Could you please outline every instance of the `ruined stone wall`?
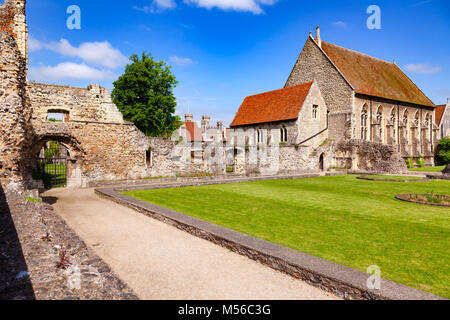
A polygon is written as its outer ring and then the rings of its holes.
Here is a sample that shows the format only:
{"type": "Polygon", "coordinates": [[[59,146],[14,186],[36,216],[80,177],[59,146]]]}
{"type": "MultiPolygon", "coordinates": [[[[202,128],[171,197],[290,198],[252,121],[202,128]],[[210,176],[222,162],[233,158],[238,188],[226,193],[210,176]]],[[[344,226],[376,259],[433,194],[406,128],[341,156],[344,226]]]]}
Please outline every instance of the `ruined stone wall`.
{"type": "Polygon", "coordinates": [[[0,180],[4,179],[22,181],[26,171],[25,160],[27,156],[24,150],[28,146],[30,133],[29,122],[29,110],[26,106],[25,84],[26,68],[26,60],[17,46],[17,33],[15,32],[14,9],[8,0],[4,6],[0,6],[0,118],[0,180]]]}
{"type": "Polygon", "coordinates": [[[68,112],[70,121],[96,122],[109,123],[124,123],[122,115],[112,101],[110,94],[107,89],[97,85],[91,85],[86,88],[78,88],[74,87],[34,83],[29,82],[27,87],[27,91],[30,98],[31,107],[33,111],[33,118],[32,116],[33,125],[38,126],[42,122],[47,122],[47,115],[49,111],[64,111],[68,112]]]}
{"type": "Polygon", "coordinates": [[[318,46],[312,37],[309,37],[289,77],[286,83],[285,87],[291,86],[315,80],[319,86],[321,92],[328,108],[331,112],[330,117],[330,127],[335,128],[330,134],[330,139],[345,139],[346,128],[342,126],[341,117],[334,117],[334,113],[340,113],[345,112],[351,115],[353,104],[353,91],[351,87],[318,46]]]}
{"type": "Polygon", "coordinates": [[[385,173],[403,173],[407,171],[406,165],[400,154],[396,151],[394,147],[379,143],[353,139],[355,140],[350,140],[340,141],[334,144],[333,150],[333,154],[335,158],[335,162],[338,167],[348,167],[353,170],[358,171],[365,171],[385,173]]]}
{"type": "Polygon", "coordinates": [[[25,59],[25,69],[27,64],[27,41],[28,35],[26,21],[25,9],[26,1],[24,0],[5,0],[3,5],[0,5],[0,31],[4,31],[14,36],[15,40],[21,56],[25,59]]]}

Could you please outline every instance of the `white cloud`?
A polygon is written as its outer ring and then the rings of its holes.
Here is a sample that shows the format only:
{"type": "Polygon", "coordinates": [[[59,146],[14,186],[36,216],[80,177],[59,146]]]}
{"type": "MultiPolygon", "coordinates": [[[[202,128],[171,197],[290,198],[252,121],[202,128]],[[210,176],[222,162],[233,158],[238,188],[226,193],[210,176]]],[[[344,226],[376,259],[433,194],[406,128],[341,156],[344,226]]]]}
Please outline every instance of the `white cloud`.
{"type": "Polygon", "coordinates": [[[43,49],[43,43],[36,39],[31,36],[29,36],[28,43],[28,49],[31,51],[37,51],[43,49]]]}
{"type": "Polygon", "coordinates": [[[38,81],[57,80],[66,79],[81,80],[85,79],[98,81],[101,80],[114,80],[116,77],[112,71],[106,70],[101,70],[93,68],[84,64],[78,64],[70,62],[64,62],[66,63],[61,63],[55,66],[47,66],[43,65],[37,68],[30,68],[28,75],[31,81],[38,81]]]}
{"type": "MultiPolygon", "coordinates": [[[[273,5],[280,0],[183,0],[184,3],[188,5],[194,5],[198,7],[208,9],[217,8],[222,10],[229,11],[251,12],[255,14],[263,14],[264,10],[260,7],[265,5],[269,6],[273,5]]],[[[140,7],[136,6],[133,6],[133,9],[147,13],[159,13],[176,8],[177,4],[176,0],[153,0],[149,5],[140,7]]]]}
{"type": "Polygon", "coordinates": [[[184,0],[184,3],[191,5],[195,5],[202,8],[211,9],[215,7],[222,10],[231,10],[243,12],[251,12],[255,14],[260,14],[264,13],[263,8],[262,10],[261,5],[274,5],[279,0],[184,0]]]}
{"type": "Polygon", "coordinates": [[[433,2],[433,0],[423,0],[425,1],[421,1],[413,4],[409,6],[410,8],[417,7],[433,2]]]}
{"type": "Polygon", "coordinates": [[[30,50],[35,51],[44,49],[56,52],[64,56],[81,58],[85,62],[94,65],[113,69],[125,65],[128,60],[118,49],[113,48],[111,44],[107,41],[99,42],[86,42],[81,44],[77,47],[72,46],[68,40],[62,39],[58,42],[54,42],[48,43],[40,41],[30,37],[30,50]]]}
{"type": "Polygon", "coordinates": [[[405,66],[405,69],[411,73],[424,74],[438,73],[442,71],[442,67],[438,66],[433,66],[427,63],[423,63],[425,64],[409,64],[405,66]]]}
{"type": "Polygon", "coordinates": [[[191,60],[193,59],[181,57],[175,56],[173,56],[169,58],[174,64],[182,66],[188,66],[197,64],[198,62],[191,60]]]}
{"type": "Polygon", "coordinates": [[[342,21],[337,21],[332,23],[333,26],[345,29],[348,27],[347,23],[346,23],[342,21]]]}
{"type": "Polygon", "coordinates": [[[159,13],[168,10],[174,9],[177,5],[175,1],[176,0],[153,0],[151,4],[149,6],[145,6],[141,7],[135,6],[133,8],[139,11],[141,11],[147,13],[159,13]]]}

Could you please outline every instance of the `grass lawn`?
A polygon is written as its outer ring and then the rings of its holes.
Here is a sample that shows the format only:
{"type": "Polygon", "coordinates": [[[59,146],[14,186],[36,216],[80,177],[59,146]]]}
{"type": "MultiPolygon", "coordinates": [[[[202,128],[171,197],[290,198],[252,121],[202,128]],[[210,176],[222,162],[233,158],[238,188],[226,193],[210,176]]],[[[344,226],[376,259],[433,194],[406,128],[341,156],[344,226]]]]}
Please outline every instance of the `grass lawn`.
{"type": "Polygon", "coordinates": [[[382,277],[445,297],[450,299],[450,279],[449,275],[450,249],[450,208],[426,206],[394,200],[394,195],[406,193],[426,193],[449,194],[450,182],[440,180],[425,182],[400,183],[359,180],[353,175],[295,180],[279,180],[180,188],[124,192],[124,194],[168,208],[250,235],[365,272],[368,266],[375,265],[381,267],[382,277]]]}
{"type": "Polygon", "coordinates": [[[368,175],[367,178],[371,179],[375,179],[394,180],[420,180],[424,179],[422,177],[412,176],[400,176],[382,175],[368,175]]]}
{"type": "Polygon", "coordinates": [[[412,168],[408,169],[409,171],[420,172],[440,172],[444,170],[446,166],[438,166],[434,167],[428,167],[416,168],[412,168]]]}

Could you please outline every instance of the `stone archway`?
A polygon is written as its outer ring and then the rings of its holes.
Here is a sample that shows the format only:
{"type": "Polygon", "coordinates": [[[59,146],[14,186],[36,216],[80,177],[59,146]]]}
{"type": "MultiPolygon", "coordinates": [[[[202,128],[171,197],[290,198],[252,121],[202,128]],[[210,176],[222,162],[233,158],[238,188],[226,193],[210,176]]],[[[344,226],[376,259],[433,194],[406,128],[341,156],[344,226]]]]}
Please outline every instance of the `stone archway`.
{"type": "Polygon", "coordinates": [[[321,171],[325,171],[325,155],[323,152],[319,157],[319,170],[321,171]]]}
{"type": "Polygon", "coordinates": [[[65,170],[65,180],[63,184],[62,182],[57,186],[72,187],[82,187],[83,184],[82,179],[82,155],[83,153],[79,143],[75,138],[65,135],[56,135],[50,134],[48,135],[44,135],[35,139],[35,142],[29,153],[30,157],[30,164],[32,176],[30,180],[32,185],[36,187],[44,187],[43,181],[38,179],[41,177],[38,173],[45,169],[45,162],[43,167],[39,167],[42,166],[42,149],[51,143],[49,142],[56,143],[64,150],[65,154],[56,156],[53,160],[54,164],[52,165],[59,167],[64,165],[66,168],[57,168],[60,174],[65,170]],[[54,162],[57,158],[58,163],[54,162]]]}

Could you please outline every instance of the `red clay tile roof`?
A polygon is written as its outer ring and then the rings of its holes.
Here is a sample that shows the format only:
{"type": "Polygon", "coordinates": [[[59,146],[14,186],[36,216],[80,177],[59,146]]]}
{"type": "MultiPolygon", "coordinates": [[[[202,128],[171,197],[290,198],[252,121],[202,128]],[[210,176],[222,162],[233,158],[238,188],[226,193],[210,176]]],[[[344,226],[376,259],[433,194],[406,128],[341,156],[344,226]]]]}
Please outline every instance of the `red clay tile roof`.
{"type": "Polygon", "coordinates": [[[187,141],[192,142],[200,142],[203,140],[202,137],[201,132],[196,122],[187,122],[185,123],[186,129],[186,137],[187,141]]]}
{"type": "Polygon", "coordinates": [[[322,48],[331,60],[342,73],[354,88],[357,93],[404,102],[433,107],[435,106],[433,102],[408,78],[395,63],[390,63],[322,41],[322,48]]]}
{"type": "Polygon", "coordinates": [[[441,122],[446,106],[447,105],[438,105],[440,106],[436,106],[435,113],[435,117],[436,125],[438,125],[439,126],[441,122]]]}
{"type": "Polygon", "coordinates": [[[245,98],[232,123],[231,127],[253,124],[290,120],[297,119],[300,111],[313,83],[313,82],[306,83],[256,95],[250,96],[245,98]]]}

